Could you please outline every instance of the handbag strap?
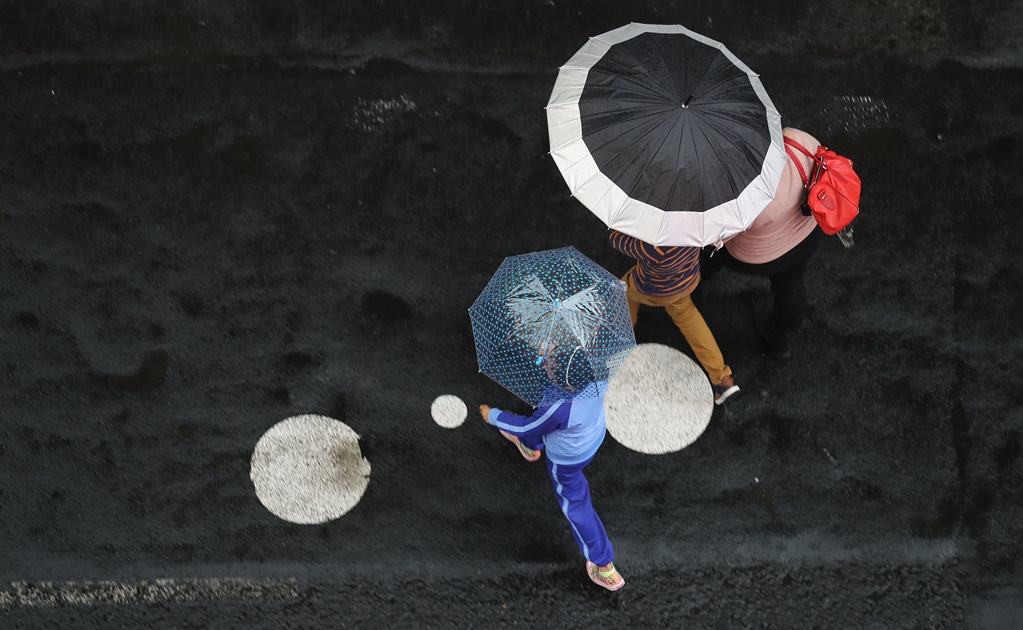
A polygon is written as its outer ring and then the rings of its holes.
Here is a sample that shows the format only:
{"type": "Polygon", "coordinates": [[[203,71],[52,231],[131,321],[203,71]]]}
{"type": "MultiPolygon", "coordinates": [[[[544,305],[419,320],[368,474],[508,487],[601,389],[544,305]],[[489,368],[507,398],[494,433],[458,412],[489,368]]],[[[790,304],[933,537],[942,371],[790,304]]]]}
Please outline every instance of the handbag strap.
{"type": "Polygon", "coordinates": [[[807,148],[800,143],[789,137],[784,137],[784,143],[788,146],[794,147],[812,159],[816,158],[807,148]]]}
{"type": "Polygon", "coordinates": [[[800,144],[785,137],[785,149],[788,155],[797,169],[805,188],[809,186],[809,182],[804,168],[795,154],[790,147],[790,145],[794,145],[803,151],[805,154],[810,155],[808,151],[800,144]]]}

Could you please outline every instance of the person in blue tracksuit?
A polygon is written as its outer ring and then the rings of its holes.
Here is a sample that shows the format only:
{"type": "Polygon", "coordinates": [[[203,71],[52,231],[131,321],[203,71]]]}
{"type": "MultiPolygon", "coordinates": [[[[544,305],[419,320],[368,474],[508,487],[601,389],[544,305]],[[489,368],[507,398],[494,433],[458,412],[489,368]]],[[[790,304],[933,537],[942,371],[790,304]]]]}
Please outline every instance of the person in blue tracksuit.
{"type": "Polygon", "coordinates": [[[614,550],[603,525],[592,505],[589,484],[582,471],[594,458],[606,435],[604,400],[608,385],[605,381],[588,384],[569,400],[545,399],[531,416],[522,416],[484,404],[479,406],[484,421],[498,429],[505,438],[514,443],[527,461],[537,461],[545,450],[548,473],[553,485],[558,505],[569,521],[573,535],[586,560],[587,574],[596,584],[613,591],[623,588],[625,581],[613,565],[614,550]]]}

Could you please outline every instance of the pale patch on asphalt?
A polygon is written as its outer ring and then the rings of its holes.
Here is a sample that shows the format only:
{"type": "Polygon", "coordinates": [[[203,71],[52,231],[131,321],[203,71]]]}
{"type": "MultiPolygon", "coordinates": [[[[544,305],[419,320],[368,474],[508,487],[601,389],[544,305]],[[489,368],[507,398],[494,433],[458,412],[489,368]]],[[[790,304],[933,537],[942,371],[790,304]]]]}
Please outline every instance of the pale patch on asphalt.
{"type": "Polygon", "coordinates": [[[434,400],[431,406],[431,414],[434,421],[443,428],[456,428],[462,425],[467,417],[467,408],[465,403],[461,399],[456,396],[450,395],[442,395],[434,400]]]}
{"type": "Polygon", "coordinates": [[[612,380],[605,401],[608,432],[623,446],[646,454],[662,454],[678,451],[693,443],[708,426],[713,410],[713,394],[708,377],[697,363],[678,350],[659,344],[639,344],[632,352],[612,380]]]}
{"type": "Polygon", "coordinates": [[[380,128],[394,120],[399,116],[407,112],[415,112],[418,105],[407,96],[402,94],[395,99],[384,99],[366,100],[359,97],[353,112],[353,119],[347,126],[351,129],[360,129],[364,131],[372,131],[380,128]]]}
{"type": "MultiPolygon", "coordinates": [[[[889,109],[886,102],[882,99],[864,95],[846,95],[834,97],[831,102],[821,106],[817,113],[822,120],[829,121],[824,127],[825,131],[830,134],[838,131],[837,127],[839,123],[844,131],[854,133],[868,130],[887,129],[893,124],[893,111],[889,109]],[[832,129],[831,122],[835,123],[836,128],[832,129]]],[[[841,149],[836,149],[841,154],[841,149]]]]}
{"type": "Polygon", "coordinates": [[[250,475],[258,498],[271,513],[286,521],[302,524],[317,524],[333,520],[347,513],[360,501],[369,483],[370,465],[362,456],[358,443],[359,437],[350,427],[332,418],[316,415],[302,415],[286,419],[271,427],[259,440],[252,454],[250,475]]]}
{"type": "Polygon", "coordinates": [[[290,601],[299,599],[299,591],[294,581],[273,581],[239,578],[210,578],[206,579],[161,579],[128,583],[109,581],[21,581],[0,585],[0,610],[9,610],[20,607],[50,607],[201,602],[236,600],[269,601],[267,600],[290,601]]]}

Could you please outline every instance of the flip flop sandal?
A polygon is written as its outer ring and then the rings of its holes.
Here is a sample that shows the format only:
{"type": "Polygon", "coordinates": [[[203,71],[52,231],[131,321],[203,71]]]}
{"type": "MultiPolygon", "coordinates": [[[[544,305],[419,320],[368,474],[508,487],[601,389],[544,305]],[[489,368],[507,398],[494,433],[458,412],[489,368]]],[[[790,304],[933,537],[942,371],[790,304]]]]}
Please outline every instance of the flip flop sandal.
{"type": "Polygon", "coordinates": [[[502,436],[516,445],[523,458],[530,462],[535,462],[541,457],[541,451],[527,448],[521,443],[517,437],[502,430],[500,432],[502,436]]]}
{"type": "Polygon", "coordinates": [[[586,563],[587,573],[591,581],[600,586],[610,591],[616,591],[625,586],[625,580],[613,566],[609,572],[600,571],[597,565],[589,561],[586,563]]]}

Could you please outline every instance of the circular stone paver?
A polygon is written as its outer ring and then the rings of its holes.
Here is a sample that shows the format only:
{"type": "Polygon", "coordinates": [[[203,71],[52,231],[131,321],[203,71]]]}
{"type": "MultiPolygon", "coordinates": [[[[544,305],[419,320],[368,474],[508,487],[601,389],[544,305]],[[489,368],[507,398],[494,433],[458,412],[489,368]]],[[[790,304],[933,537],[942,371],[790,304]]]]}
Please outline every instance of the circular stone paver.
{"type": "Polygon", "coordinates": [[[637,345],[612,380],[605,401],[608,431],[619,443],[633,450],[650,454],[662,454],[678,451],[693,443],[708,426],[713,410],[713,395],[709,379],[699,365],[682,352],[664,345],[648,343],[637,345]]]}
{"type": "Polygon", "coordinates": [[[362,457],[356,432],[340,421],[320,415],[301,415],[288,418],[271,427],[257,442],[251,460],[250,476],[254,484],[257,497],[270,512],[286,521],[302,524],[318,524],[339,518],[359,503],[369,483],[370,463],[362,457]]]}
{"type": "Polygon", "coordinates": [[[431,406],[431,415],[434,421],[443,428],[456,428],[462,425],[467,417],[467,408],[465,403],[459,398],[453,395],[442,395],[435,399],[431,406]]]}

